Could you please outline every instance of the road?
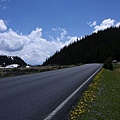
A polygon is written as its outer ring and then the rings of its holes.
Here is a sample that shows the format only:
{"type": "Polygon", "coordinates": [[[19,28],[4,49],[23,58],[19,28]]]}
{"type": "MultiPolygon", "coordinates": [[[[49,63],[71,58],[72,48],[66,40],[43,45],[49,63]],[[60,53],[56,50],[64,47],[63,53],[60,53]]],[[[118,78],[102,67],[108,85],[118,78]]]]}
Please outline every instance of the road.
{"type": "MultiPolygon", "coordinates": [[[[75,67],[57,70],[45,72],[34,74],[27,75],[0,79],[0,120],[47,120],[47,117],[64,101],[82,84],[97,70],[99,69],[101,65],[99,64],[88,64],[84,65],[75,67]]],[[[60,114],[57,113],[55,117],[57,116],[59,119],[56,120],[62,119],[61,118],[61,117],[64,113],[61,112],[62,111],[64,112],[65,109],[72,104],[70,101],[72,101],[72,98],[69,102],[69,105],[64,106],[61,111],[60,111],[59,110],[60,114]]]]}

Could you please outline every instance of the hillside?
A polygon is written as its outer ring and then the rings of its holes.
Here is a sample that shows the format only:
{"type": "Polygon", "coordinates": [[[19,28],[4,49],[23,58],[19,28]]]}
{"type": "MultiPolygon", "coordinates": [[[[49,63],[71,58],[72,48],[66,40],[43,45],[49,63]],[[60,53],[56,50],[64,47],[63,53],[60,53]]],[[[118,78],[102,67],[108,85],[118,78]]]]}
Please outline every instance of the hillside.
{"type": "Polygon", "coordinates": [[[3,67],[7,67],[5,66],[13,64],[17,64],[21,67],[28,65],[19,57],[15,56],[8,56],[0,55],[0,66],[3,67]]]}
{"type": "Polygon", "coordinates": [[[118,28],[112,27],[103,31],[99,31],[96,33],[91,34],[93,35],[86,36],[81,40],[73,43],[68,46],[66,46],[58,52],[57,52],[52,56],[46,60],[43,64],[44,65],[54,64],[65,65],[73,64],[84,63],[103,63],[107,58],[112,57],[112,59],[116,59],[116,60],[120,61],[120,27],[118,28]]]}

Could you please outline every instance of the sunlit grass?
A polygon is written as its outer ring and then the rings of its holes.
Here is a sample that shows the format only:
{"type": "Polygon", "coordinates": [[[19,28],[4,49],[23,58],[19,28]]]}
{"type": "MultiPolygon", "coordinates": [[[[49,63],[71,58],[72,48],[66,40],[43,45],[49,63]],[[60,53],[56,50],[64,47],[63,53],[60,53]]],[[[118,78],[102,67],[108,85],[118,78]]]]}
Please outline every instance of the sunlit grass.
{"type": "Polygon", "coordinates": [[[84,92],[82,97],[78,103],[73,109],[70,113],[70,120],[119,120],[120,116],[120,80],[120,65],[116,65],[118,66],[114,66],[114,71],[111,71],[104,69],[101,70],[94,79],[92,83],[89,85],[88,89],[84,92]]]}
{"type": "Polygon", "coordinates": [[[82,97],[77,106],[75,107],[74,108],[71,112],[70,114],[71,118],[71,120],[75,120],[81,116],[82,116],[86,113],[88,112],[89,114],[92,104],[96,97],[96,91],[100,90],[99,89],[100,83],[99,78],[101,77],[102,71],[98,73],[91,84],[89,85],[88,89],[84,92],[82,97]]]}

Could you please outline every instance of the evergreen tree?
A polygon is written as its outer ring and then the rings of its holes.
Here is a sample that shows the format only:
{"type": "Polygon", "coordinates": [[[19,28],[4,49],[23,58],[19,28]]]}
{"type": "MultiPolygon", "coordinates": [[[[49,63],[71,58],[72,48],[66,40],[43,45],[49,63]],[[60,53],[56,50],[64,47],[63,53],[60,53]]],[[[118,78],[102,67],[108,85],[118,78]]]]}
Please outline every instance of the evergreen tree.
{"type": "Polygon", "coordinates": [[[90,35],[86,36],[81,40],[73,43],[68,46],[66,46],[60,50],[60,52],[55,53],[52,57],[48,58],[43,64],[43,65],[54,64],[65,65],[69,64],[86,63],[102,63],[111,56],[112,58],[117,60],[120,61],[120,27],[116,28],[117,27],[112,27],[102,31],[98,31],[97,33],[94,33],[90,35]]]}

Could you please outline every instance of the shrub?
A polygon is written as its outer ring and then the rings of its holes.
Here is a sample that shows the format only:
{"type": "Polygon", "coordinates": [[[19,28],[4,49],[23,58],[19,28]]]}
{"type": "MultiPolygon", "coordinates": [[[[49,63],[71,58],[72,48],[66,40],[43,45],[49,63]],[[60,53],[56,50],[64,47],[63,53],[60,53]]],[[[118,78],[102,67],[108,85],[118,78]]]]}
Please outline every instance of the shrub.
{"type": "Polygon", "coordinates": [[[111,70],[113,70],[112,58],[111,57],[107,59],[104,63],[103,68],[111,70]]]}

